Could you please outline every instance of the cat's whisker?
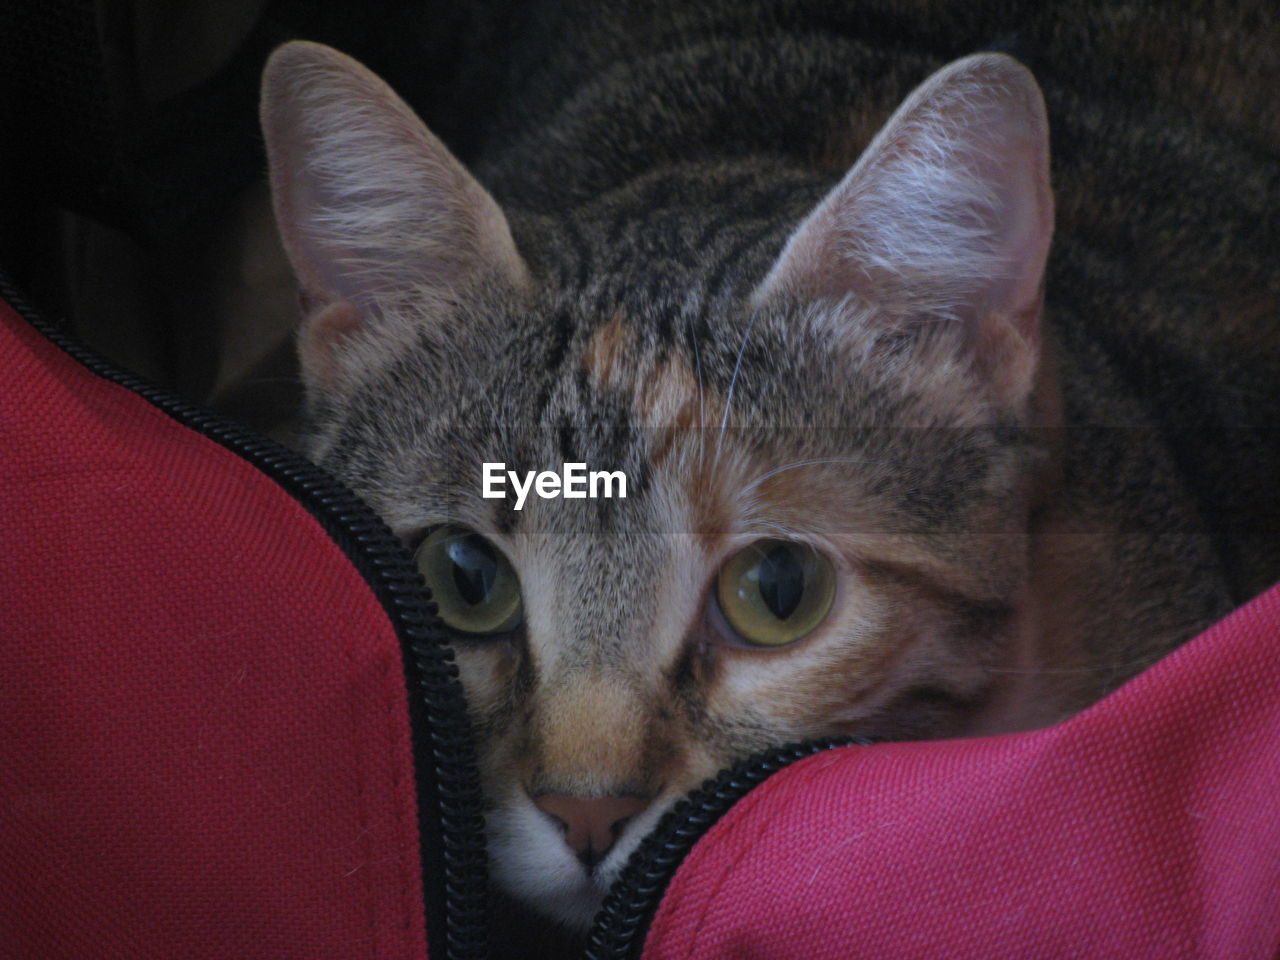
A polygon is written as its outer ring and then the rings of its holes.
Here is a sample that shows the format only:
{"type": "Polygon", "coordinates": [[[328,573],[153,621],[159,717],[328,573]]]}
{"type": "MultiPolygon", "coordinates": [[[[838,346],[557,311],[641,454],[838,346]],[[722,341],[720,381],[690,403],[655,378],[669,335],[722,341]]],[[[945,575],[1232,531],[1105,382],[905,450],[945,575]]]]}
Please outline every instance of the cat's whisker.
{"type": "Polygon", "coordinates": [[[755,534],[772,536],[778,539],[805,542],[811,542],[811,538],[808,533],[790,525],[775,521],[767,521],[757,517],[752,517],[751,528],[755,534]]]}
{"type": "Polygon", "coordinates": [[[698,386],[699,414],[698,421],[698,461],[702,460],[704,455],[705,433],[704,427],[705,421],[705,395],[704,384],[700,354],[696,332],[693,325],[693,319],[690,315],[687,321],[688,330],[694,354],[696,375],[698,386]]]}
{"type": "Polygon", "coordinates": [[[501,385],[497,383],[498,377],[495,368],[489,368],[487,377],[483,378],[480,372],[473,365],[469,369],[470,376],[479,389],[477,393],[485,398],[491,417],[490,422],[501,430],[505,430],[507,426],[507,419],[501,416],[494,399],[496,388],[501,385]]]}
{"type": "Polygon", "coordinates": [[[723,439],[726,429],[734,396],[736,386],[747,344],[760,313],[754,313],[745,330],[742,341],[738,350],[727,393],[720,427],[718,435],[713,468],[717,468],[719,464],[723,439]]]}
{"type": "Polygon", "coordinates": [[[744,487],[742,493],[747,494],[755,491],[761,484],[778,475],[785,472],[807,466],[825,464],[856,464],[879,463],[866,457],[832,457],[830,458],[815,458],[794,462],[777,467],[756,478],[744,487]]]}

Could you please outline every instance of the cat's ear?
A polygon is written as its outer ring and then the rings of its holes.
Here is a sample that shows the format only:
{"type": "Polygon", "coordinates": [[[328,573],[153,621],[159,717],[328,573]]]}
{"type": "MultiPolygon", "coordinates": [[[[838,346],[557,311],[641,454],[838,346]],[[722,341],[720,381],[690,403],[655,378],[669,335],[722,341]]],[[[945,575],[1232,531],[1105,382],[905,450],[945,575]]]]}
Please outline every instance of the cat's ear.
{"type": "Polygon", "coordinates": [[[758,304],[777,298],[845,301],[866,306],[880,323],[926,329],[941,322],[958,326],[978,361],[1009,400],[1022,399],[1030,388],[1039,351],[1039,322],[1044,268],[1053,227],[1047,121],[1041,93],[1028,69],[1001,54],[980,54],[954,62],[927,79],[900,107],[850,171],[799,226],[756,294],[758,304]]]}
{"type": "Polygon", "coordinates": [[[263,75],[261,118],[267,149],[276,222],[299,283],[304,316],[298,343],[307,385],[326,388],[336,375],[338,357],[354,334],[416,322],[439,322],[474,283],[488,281],[524,287],[528,275],[498,204],[383,81],[351,58],[320,44],[296,41],[283,45],[270,57],[263,75]]]}

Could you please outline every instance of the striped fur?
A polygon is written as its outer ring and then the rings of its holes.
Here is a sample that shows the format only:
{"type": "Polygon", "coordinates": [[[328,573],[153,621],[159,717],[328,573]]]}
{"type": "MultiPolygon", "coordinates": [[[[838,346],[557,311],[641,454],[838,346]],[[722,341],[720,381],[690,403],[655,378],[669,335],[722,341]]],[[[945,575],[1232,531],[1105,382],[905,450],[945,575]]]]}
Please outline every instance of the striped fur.
{"type": "Polygon", "coordinates": [[[1145,19],[1086,4],[1094,26],[1031,3],[1008,22],[978,3],[660,5],[649,11],[614,20],[570,3],[521,4],[480,28],[458,74],[486,115],[425,104],[458,149],[456,157],[373,76],[327,48],[290,44],[268,66],[263,112],[281,230],[305,293],[301,344],[308,384],[311,456],[357,489],[410,545],[442,522],[481,531],[508,556],[522,580],[526,625],[515,641],[459,641],[456,648],[480,748],[495,876],[504,890],[571,926],[582,927],[639,838],[673,800],[733,759],[785,740],[844,732],[906,739],[1015,729],[1053,722],[1097,699],[1279,575],[1280,281],[1274,266],[1280,223],[1280,134],[1267,49],[1248,38],[1277,28],[1264,6],[1204,4],[1202,37],[1232,36],[1259,61],[1243,68],[1214,40],[1189,44],[1145,19]],[[810,638],[775,651],[720,644],[707,624],[711,580],[729,555],[762,536],[802,539],[834,559],[839,583],[833,613],[810,638]],[[529,798],[540,793],[651,796],[602,865],[588,875],[529,798]],[[526,472],[574,461],[628,473],[627,500],[533,500],[521,511],[479,496],[481,462],[526,472]],[[1041,94],[1022,66],[991,53],[933,72],[998,37],[1018,34],[1032,51],[1053,131],[1054,249],[1043,273],[1053,216],[1041,94]],[[1162,65],[1126,74],[1118,50],[1162,65]]]}

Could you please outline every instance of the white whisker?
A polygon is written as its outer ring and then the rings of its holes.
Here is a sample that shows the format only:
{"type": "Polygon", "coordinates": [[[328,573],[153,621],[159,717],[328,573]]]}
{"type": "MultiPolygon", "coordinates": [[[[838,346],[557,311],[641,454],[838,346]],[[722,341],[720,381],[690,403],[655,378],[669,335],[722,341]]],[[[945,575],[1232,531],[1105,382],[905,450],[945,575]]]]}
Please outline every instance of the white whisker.
{"type": "Polygon", "coordinates": [[[718,467],[719,463],[723,439],[733,400],[737,380],[740,372],[742,361],[749,338],[760,314],[758,312],[753,314],[750,321],[745,330],[741,344],[737,354],[727,393],[724,410],[718,436],[713,467],[718,467]]]}
{"type": "Polygon", "coordinates": [[[787,471],[811,465],[840,463],[851,464],[880,463],[869,458],[853,457],[834,457],[830,458],[815,458],[789,463],[770,470],[755,479],[743,488],[741,494],[748,494],[757,489],[761,484],[775,476],[787,471]]]}
{"type": "Polygon", "coordinates": [[[693,326],[693,319],[690,315],[687,323],[695,357],[695,368],[698,385],[699,407],[698,430],[698,461],[703,460],[705,437],[705,396],[703,376],[698,343],[696,333],[693,326]]]}

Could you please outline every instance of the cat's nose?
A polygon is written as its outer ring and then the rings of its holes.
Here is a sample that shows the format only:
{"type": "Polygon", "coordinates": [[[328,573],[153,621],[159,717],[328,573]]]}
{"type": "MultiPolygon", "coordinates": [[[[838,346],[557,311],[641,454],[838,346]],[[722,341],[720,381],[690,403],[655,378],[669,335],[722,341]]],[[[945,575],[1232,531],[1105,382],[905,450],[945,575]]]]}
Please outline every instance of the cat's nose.
{"type": "Polygon", "coordinates": [[[563,831],[566,844],[572,849],[579,860],[590,870],[602,861],[628,821],[648,807],[649,799],[632,796],[585,797],[563,794],[546,794],[534,799],[535,805],[557,822],[563,831]]]}

